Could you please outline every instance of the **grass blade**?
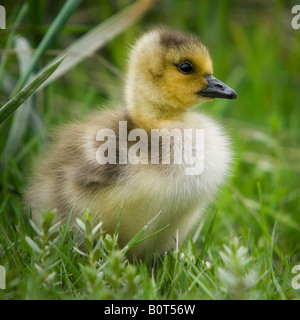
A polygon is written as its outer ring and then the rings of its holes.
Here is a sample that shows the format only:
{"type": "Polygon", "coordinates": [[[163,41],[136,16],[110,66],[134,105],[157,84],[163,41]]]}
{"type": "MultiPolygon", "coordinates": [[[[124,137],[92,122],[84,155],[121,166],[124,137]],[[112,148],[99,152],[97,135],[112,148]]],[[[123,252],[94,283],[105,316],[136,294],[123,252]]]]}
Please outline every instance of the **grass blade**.
{"type": "Polygon", "coordinates": [[[36,76],[32,82],[31,82],[18,93],[15,97],[8,101],[5,105],[1,107],[0,112],[0,124],[4,121],[21,105],[41,86],[41,84],[45,82],[49,77],[58,67],[60,65],[64,58],[63,58],[51,65],[45,70],[36,76]]]}
{"type": "Polygon", "coordinates": [[[118,218],[115,229],[115,234],[117,235],[119,234],[119,230],[120,224],[122,213],[122,206],[121,206],[118,218]]]}
{"type": "Polygon", "coordinates": [[[43,54],[48,47],[56,36],[61,30],[75,9],[80,3],[80,0],[68,0],[58,14],[54,21],[49,28],[47,32],[40,43],[36,51],[31,60],[30,64],[27,69],[25,73],[20,77],[12,93],[12,97],[13,96],[20,91],[27,81],[30,75],[33,71],[40,59],[43,54]]]}
{"type": "Polygon", "coordinates": [[[162,231],[168,227],[169,227],[169,224],[165,226],[155,232],[154,232],[151,234],[141,239],[136,241],[135,244],[136,245],[154,236],[162,231]]]}
{"type": "Polygon", "coordinates": [[[212,220],[209,226],[208,232],[207,232],[203,246],[200,253],[200,261],[202,261],[207,252],[208,246],[210,242],[212,234],[212,232],[216,217],[217,213],[217,209],[212,220]]]}
{"type": "MultiPolygon", "coordinates": [[[[31,97],[15,112],[11,128],[10,128],[8,136],[6,140],[5,147],[2,154],[2,163],[7,163],[9,157],[13,154],[19,149],[22,138],[28,122],[29,116],[31,112],[31,107],[32,101],[31,97]]],[[[20,74],[23,75],[26,71],[31,59],[30,48],[31,50],[29,43],[26,38],[20,37],[15,40],[15,46],[17,51],[17,55],[19,63],[20,74]]]]}
{"type": "MultiPolygon", "coordinates": [[[[158,217],[161,213],[160,211],[156,216],[152,219],[136,234],[128,243],[123,249],[124,252],[126,253],[133,247],[137,244],[140,238],[144,233],[150,226],[158,217]]],[[[155,235],[157,233],[156,231],[155,235]]],[[[163,227],[162,229],[164,229],[163,227]]],[[[148,238],[147,236],[146,238],[148,238]]]]}
{"type": "MultiPolygon", "coordinates": [[[[148,10],[149,10],[156,0],[140,0],[123,10],[96,27],[80,38],[67,48],[66,52],[68,55],[59,68],[40,88],[41,89],[64,74],[87,57],[106,44],[110,40],[115,37],[136,21],[139,18],[148,10]]],[[[60,54],[54,61],[61,58],[60,54]]]]}
{"type": "MultiPolygon", "coordinates": [[[[23,4],[17,15],[16,19],[13,26],[13,29],[17,28],[17,27],[23,20],[27,13],[28,9],[28,3],[24,3],[26,4],[23,4]]],[[[5,54],[1,54],[0,74],[0,93],[3,85],[3,81],[5,72],[4,73],[7,59],[7,55],[5,54]]],[[[12,47],[14,36],[15,38],[15,33],[13,30],[9,35],[5,45],[5,48],[3,49],[9,49],[12,47]]]]}

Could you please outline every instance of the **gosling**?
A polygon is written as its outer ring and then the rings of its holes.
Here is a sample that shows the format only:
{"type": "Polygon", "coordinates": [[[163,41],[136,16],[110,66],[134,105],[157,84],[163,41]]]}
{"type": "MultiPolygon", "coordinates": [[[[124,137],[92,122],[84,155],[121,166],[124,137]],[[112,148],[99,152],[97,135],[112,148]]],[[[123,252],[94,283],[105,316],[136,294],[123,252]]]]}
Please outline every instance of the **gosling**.
{"type": "Polygon", "coordinates": [[[184,32],[161,28],[157,28],[146,33],[137,40],[130,53],[124,93],[124,106],[95,112],[83,122],[66,125],[57,132],[56,139],[43,154],[25,194],[26,212],[31,211],[34,220],[39,224],[42,211],[56,208],[58,219],[65,222],[73,209],[73,218],[89,209],[93,216],[102,220],[104,232],[113,234],[122,208],[118,241],[122,248],[150,221],[154,220],[143,236],[144,237],[162,229],[164,230],[133,247],[129,253],[130,257],[144,258],[163,253],[177,247],[184,241],[200,219],[206,207],[213,199],[219,187],[225,180],[229,173],[232,156],[230,141],[219,123],[204,114],[191,110],[191,107],[214,98],[236,99],[237,95],[233,90],[213,76],[213,64],[207,49],[196,36],[184,32]],[[197,151],[197,144],[202,146],[200,157],[201,161],[178,161],[189,148],[192,152],[188,158],[197,151]],[[158,148],[152,148],[150,133],[156,133],[158,137],[158,148]],[[198,128],[200,133],[200,140],[195,141],[191,138],[198,128]]]}

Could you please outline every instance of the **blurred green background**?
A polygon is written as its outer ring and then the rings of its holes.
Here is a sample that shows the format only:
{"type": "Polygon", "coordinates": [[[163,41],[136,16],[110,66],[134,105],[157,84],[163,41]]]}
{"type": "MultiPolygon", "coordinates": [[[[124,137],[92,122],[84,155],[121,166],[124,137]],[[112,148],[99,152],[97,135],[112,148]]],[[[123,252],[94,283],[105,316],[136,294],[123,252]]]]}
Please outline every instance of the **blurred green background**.
{"type": "MultiPolygon", "coordinates": [[[[31,111],[17,118],[12,116],[0,125],[0,150],[1,158],[0,189],[0,227],[7,237],[14,238],[15,225],[24,224],[22,205],[22,195],[28,174],[28,169],[47,137],[49,130],[64,122],[84,117],[91,109],[122,102],[122,90],[128,52],[131,45],[139,34],[150,26],[160,24],[196,33],[209,48],[214,64],[214,75],[236,90],[239,98],[234,101],[216,100],[196,108],[222,120],[232,138],[235,149],[235,161],[232,177],[208,212],[217,208],[218,212],[212,236],[213,245],[218,249],[233,236],[241,237],[257,260],[264,259],[264,250],[270,246],[272,232],[276,223],[276,253],[274,259],[280,264],[284,256],[293,265],[300,261],[300,49],[300,30],[294,30],[291,25],[292,16],[291,9],[298,1],[261,0],[253,1],[221,0],[162,0],[157,2],[143,16],[110,40],[102,48],[31,98],[31,111]],[[13,121],[23,130],[17,139],[9,138],[13,121]]],[[[25,1],[2,1],[7,13],[7,30],[0,30],[1,75],[0,82],[0,106],[8,101],[15,84],[20,76],[20,52],[33,54],[38,45],[65,2],[56,1],[29,0],[25,1]],[[24,37],[31,49],[26,51],[13,40],[7,45],[13,31],[15,37],[24,37]],[[22,21],[16,25],[15,21],[25,2],[28,6],[22,21]]],[[[35,67],[35,73],[76,40],[97,25],[102,23],[136,1],[122,0],[109,1],[97,0],[85,0],[80,3],[59,33],[54,37],[35,67]]],[[[200,247],[209,224],[204,222],[203,237],[198,237],[200,247]]],[[[290,280],[290,270],[286,270],[285,278],[290,280]]],[[[8,241],[0,237],[3,248],[8,241]]]]}

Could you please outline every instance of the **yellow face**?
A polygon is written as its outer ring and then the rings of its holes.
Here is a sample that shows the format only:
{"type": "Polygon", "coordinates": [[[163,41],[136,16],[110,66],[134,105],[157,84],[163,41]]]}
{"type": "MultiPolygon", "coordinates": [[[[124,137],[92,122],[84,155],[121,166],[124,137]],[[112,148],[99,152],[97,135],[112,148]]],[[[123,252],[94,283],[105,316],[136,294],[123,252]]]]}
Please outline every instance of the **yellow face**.
{"type": "Polygon", "coordinates": [[[200,91],[207,87],[208,83],[206,77],[213,74],[213,68],[212,61],[208,52],[205,47],[193,47],[191,48],[184,48],[180,50],[173,49],[169,50],[165,56],[164,63],[165,66],[163,74],[160,80],[161,87],[164,91],[163,97],[164,96],[166,100],[173,102],[174,107],[182,109],[191,107],[203,101],[211,99],[200,95],[199,94],[200,91]]]}

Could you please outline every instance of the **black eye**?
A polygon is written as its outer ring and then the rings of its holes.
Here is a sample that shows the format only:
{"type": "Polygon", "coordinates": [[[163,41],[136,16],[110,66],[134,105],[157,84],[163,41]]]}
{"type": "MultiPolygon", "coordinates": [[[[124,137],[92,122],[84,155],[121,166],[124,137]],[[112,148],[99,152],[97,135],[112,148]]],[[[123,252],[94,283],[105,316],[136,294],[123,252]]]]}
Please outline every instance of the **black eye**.
{"type": "Polygon", "coordinates": [[[193,68],[191,64],[186,62],[181,64],[180,63],[179,68],[178,66],[180,72],[184,74],[189,74],[193,72],[193,68]]]}

